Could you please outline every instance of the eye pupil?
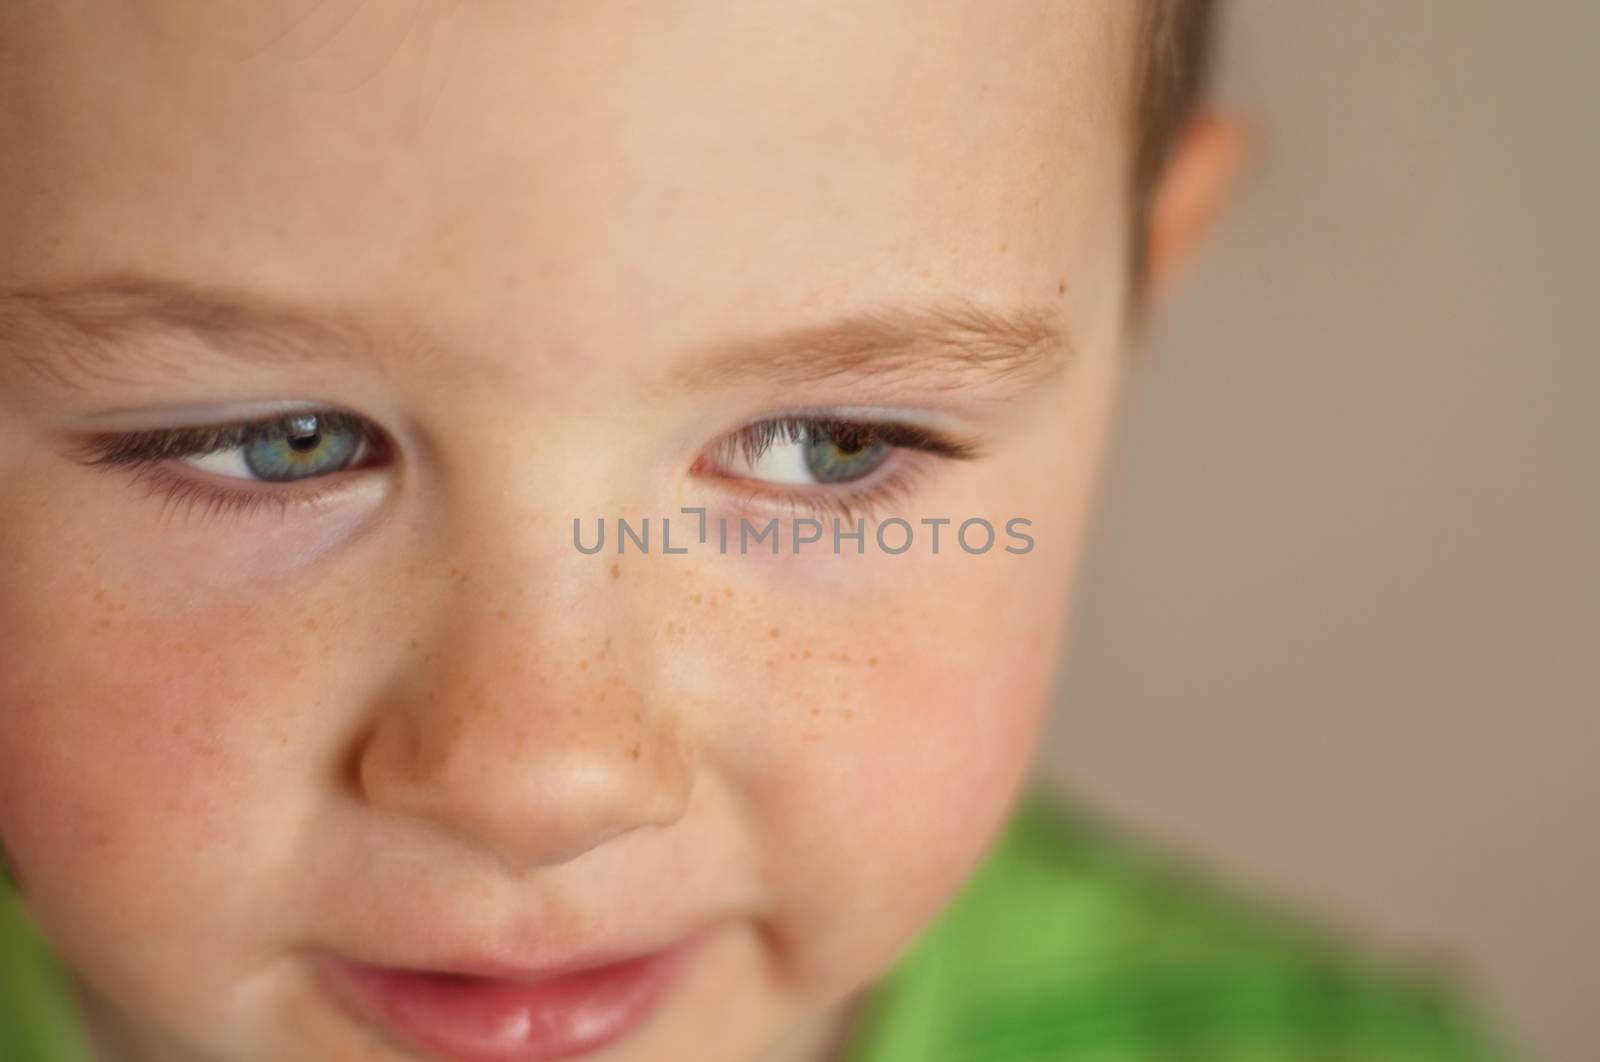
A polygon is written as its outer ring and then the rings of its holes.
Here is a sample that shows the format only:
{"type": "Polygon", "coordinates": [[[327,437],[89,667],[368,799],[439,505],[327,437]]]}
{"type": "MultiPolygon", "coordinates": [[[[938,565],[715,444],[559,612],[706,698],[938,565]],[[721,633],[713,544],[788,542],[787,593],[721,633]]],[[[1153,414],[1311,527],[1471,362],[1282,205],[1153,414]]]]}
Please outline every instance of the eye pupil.
{"type": "Polygon", "coordinates": [[[866,432],[847,427],[840,427],[825,435],[824,439],[831,445],[832,449],[845,456],[853,456],[867,447],[871,440],[866,432]]]}
{"type": "Polygon", "coordinates": [[[300,453],[308,452],[316,448],[320,442],[320,432],[314,432],[308,435],[291,437],[287,440],[291,448],[300,453]]]}

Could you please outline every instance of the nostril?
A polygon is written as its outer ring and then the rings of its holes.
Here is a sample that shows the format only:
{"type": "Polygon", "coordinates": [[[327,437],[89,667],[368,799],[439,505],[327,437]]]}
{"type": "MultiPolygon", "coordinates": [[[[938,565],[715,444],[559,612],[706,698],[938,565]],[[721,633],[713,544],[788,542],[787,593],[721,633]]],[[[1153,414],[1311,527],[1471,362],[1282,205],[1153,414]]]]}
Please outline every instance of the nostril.
{"type": "Polygon", "coordinates": [[[418,758],[421,742],[417,725],[407,714],[396,713],[382,717],[366,725],[353,743],[347,770],[348,781],[357,797],[370,807],[400,811],[409,810],[416,804],[415,791],[427,784],[418,775],[418,758]]]}

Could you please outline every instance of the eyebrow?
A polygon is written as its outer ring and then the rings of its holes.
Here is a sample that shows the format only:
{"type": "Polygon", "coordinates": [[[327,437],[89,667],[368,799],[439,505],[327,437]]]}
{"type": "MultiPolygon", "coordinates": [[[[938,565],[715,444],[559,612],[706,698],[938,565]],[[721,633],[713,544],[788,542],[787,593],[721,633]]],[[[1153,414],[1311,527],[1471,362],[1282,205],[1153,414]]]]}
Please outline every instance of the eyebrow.
{"type": "Polygon", "coordinates": [[[7,349],[0,371],[13,364],[37,377],[71,389],[91,389],[95,383],[127,382],[118,371],[138,359],[179,375],[184,372],[193,353],[257,363],[297,363],[329,358],[331,349],[369,359],[378,347],[376,335],[347,311],[334,307],[310,311],[255,294],[136,274],[119,274],[77,283],[0,291],[0,346],[7,349]],[[139,340],[194,339],[198,344],[175,353],[163,347],[140,347],[139,340]]]}
{"type": "Polygon", "coordinates": [[[883,378],[892,381],[917,377],[919,383],[937,389],[958,389],[985,382],[1034,383],[1055,372],[1071,359],[1071,342],[1058,309],[1043,304],[1003,309],[967,297],[944,298],[908,304],[880,304],[814,325],[806,325],[756,337],[745,337],[718,344],[684,365],[677,379],[690,387],[742,382],[755,378],[789,384],[850,378],[883,378]]]}
{"type": "MultiPolygon", "coordinates": [[[[379,351],[418,350],[419,331],[396,337],[392,326],[377,327],[342,306],[303,308],[253,293],[135,274],[120,274],[75,284],[0,292],[0,345],[10,349],[9,359],[31,373],[75,390],[121,379],[117,372],[132,356],[132,345],[141,338],[192,338],[203,353],[255,363],[302,363],[336,357],[381,364],[379,351]]],[[[957,389],[984,382],[1036,383],[1070,361],[1071,340],[1055,306],[1040,304],[1005,309],[963,296],[903,304],[883,303],[816,323],[717,341],[701,347],[670,371],[665,381],[686,388],[729,386],[757,380],[785,385],[872,377],[892,382],[910,377],[933,389],[957,389]]],[[[138,356],[180,374],[187,365],[154,349],[138,349],[138,356]]]]}

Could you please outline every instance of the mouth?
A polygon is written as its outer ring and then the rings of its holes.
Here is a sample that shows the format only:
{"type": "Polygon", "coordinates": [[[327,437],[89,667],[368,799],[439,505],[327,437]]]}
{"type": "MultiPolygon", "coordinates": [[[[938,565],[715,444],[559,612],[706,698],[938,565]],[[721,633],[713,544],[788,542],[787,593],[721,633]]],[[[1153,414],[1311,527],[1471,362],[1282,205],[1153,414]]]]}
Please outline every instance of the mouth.
{"type": "Polygon", "coordinates": [[[701,933],[649,954],[579,967],[570,964],[542,971],[519,971],[497,963],[465,963],[448,970],[415,969],[330,959],[323,966],[337,1000],[360,1021],[377,1027],[394,1040],[449,1062],[551,1062],[583,1056],[622,1038],[644,1023],[657,1009],[702,941],[701,933]]]}

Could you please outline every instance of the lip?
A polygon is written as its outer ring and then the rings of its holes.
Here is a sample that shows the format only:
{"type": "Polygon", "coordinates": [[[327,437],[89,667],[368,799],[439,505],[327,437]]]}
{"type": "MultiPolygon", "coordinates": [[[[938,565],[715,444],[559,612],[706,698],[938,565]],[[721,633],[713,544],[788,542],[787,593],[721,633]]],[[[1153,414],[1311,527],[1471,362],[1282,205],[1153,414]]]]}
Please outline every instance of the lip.
{"type": "Polygon", "coordinates": [[[469,960],[436,969],[381,966],[333,958],[323,964],[336,998],[357,1018],[381,1028],[400,1042],[451,1062],[549,1062],[580,1057],[628,1035],[654,1013],[704,938],[698,933],[652,953],[620,958],[580,959],[530,972],[498,961],[469,960]]]}

